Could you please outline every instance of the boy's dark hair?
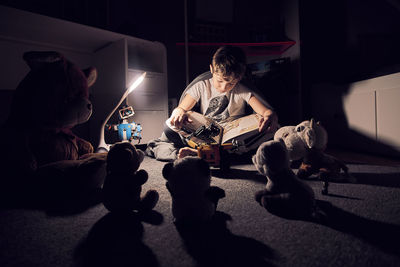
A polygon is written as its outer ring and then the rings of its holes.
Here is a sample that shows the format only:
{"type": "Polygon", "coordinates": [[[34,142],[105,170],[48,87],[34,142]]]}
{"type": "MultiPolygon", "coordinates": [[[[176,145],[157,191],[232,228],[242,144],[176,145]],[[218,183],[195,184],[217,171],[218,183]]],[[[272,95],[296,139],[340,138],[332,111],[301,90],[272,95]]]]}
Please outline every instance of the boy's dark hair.
{"type": "Polygon", "coordinates": [[[235,79],[241,79],[245,73],[246,67],[246,57],[244,52],[241,48],[237,47],[229,46],[221,46],[214,54],[212,60],[213,71],[220,73],[225,77],[232,77],[235,79]]]}

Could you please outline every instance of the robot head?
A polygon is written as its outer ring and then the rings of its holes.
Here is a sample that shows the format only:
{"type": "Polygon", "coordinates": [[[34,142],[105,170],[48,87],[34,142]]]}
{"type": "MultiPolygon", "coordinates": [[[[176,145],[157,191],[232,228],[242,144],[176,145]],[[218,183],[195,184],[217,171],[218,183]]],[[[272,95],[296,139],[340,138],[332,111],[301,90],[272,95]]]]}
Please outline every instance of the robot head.
{"type": "Polygon", "coordinates": [[[135,114],[133,109],[132,106],[126,106],[122,107],[119,111],[119,119],[121,120],[126,119],[133,116],[135,114]]]}

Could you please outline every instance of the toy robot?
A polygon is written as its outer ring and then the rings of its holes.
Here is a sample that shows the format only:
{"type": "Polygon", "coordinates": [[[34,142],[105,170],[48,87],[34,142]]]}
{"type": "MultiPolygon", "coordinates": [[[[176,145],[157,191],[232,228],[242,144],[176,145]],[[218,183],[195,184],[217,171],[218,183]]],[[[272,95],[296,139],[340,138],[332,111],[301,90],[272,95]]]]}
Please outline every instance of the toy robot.
{"type": "Polygon", "coordinates": [[[134,121],[130,122],[129,123],[128,118],[132,117],[135,114],[133,108],[130,106],[124,106],[118,111],[120,123],[112,125],[108,124],[106,125],[106,129],[109,130],[113,130],[118,132],[118,136],[120,141],[127,141],[138,140],[139,144],[142,137],[142,128],[140,124],[134,122],[134,121]]]}

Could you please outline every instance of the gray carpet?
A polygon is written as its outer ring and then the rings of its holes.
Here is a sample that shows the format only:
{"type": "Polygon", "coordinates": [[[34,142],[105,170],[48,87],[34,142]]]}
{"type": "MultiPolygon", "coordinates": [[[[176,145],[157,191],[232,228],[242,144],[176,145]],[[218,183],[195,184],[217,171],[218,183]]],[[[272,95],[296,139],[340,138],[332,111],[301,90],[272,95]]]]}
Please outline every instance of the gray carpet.
{"type": "Polygon", "coordinates": [[[327,212],[329,220],[326,225],[297,219],[283,218],[268,212],[254,201],[254,193],[264,188],[265,181],[250,164],[232,166],[231,172],[224,175],[214,169],[212,184],[223,188],[227,196],[220,200],[218,208],[219,212],[215,223],[204,228],[186,229],[177,228],[173,223],[170,208],[171,198],[166,188],[161,172],[165,163],[146,157],[141,167],[149,172],[149,180],[144,186],[144,190],[155,189],[160,193],[160,199],[154,212],[145,218],[139,218],[135,215],[123,217],[111,216],[100,203],[74,213],[54,213],[40,209],[26,208],[2,208],[0,212],[0,266],[150,266],[181,267],[201,266],[400,266],[400,166],[382,166],[359,164],[348,164],[350,171],[358,180],[357,184],[331,183],[329,189],[330,195],[321,195],[322,186],[320,181],[312,180],[307,181],[314,190],[321,206],[327,212]]]}

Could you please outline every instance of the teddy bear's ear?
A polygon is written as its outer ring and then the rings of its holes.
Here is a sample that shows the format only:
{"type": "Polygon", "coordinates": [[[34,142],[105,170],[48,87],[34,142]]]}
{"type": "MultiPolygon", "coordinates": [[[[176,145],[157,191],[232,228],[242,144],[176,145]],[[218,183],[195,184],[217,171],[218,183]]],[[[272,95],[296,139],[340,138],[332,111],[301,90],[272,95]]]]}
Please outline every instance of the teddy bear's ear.
{"type": "Polygon", "coordinates": [[[87,83],[88,87],[90,87],[96,82],[97,78],[97,69],[94,67],[90,67],[82,70],[85,75],[87,79],[87,83]]]}
{"type": "Polygon", "coordinates": [[[142,163],[144,158],[144,152],[142,150],[138,149],[136,149],[136,152],[138,156],[139,162],[142,163]]]}
{"type": "Polygon", "coordinates": [[[60,53],[53,51],[29,51],[31,52],[26,52],[23,54],[23,58],[27,63],[28,65],[32,70],[41,68],[42,67],[47,64],[55,63],[64,61],[65,59],[60,53]]]}
{"type": "Polygon", "coordinates": [[[173,163],[169,162],[170,163],[165,164],[162,171],[163,177],[167,180],[168,180],[172,172],[174,167],[173,168],[173,163]]]}

